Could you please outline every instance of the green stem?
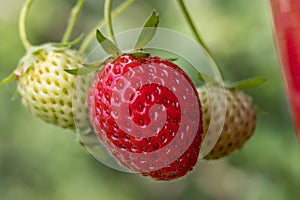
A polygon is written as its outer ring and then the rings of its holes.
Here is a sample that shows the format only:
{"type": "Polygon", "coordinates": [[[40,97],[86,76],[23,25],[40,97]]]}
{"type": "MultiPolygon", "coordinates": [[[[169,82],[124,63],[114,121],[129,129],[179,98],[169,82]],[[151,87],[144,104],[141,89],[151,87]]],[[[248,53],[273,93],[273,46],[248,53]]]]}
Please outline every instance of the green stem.
{"type": "Polygon", "coordinates": [[[193,33],[197,40],[210,55],[211,55],[211,54],[207,46],[202,38],[195,25],[183,1],[184,0],[177,0],[180,7],[193,33]]]}
{"type": "MultiPolygon", "coordinates": [[[[180,8],[186,19],[188,24],[190,27],[198,43],[203,47],[210,57],[212,61],[214,61],[213,56],[211,52],[202,38],[193,21],[183,1],[184,0],[177,0],[178,3],[180,8]]],[[[212,65],[212,69],[214,76],[214,78],[217,79],[221,76],[220,72],[216,64],[215,63],[212,65]]]]}
{"type": "Polygon", "coordinates": [[[76,4],[72,10],[70,16],[68,25],[65,32],[63,36],[62,43],[64,43],[68,42],[70,38],[72,33],[80,12],[85,1],[86,0],[78,0],[76,4]]]}
{"type": "Polygon", "coordinates": [[[30,8],[34,0],[27,0],[23,6],[20,13],[19,22],[19,32],[21,40],[23,45],[27,52],[31,47],[32,46],[28,40],[26,29],[26,19],[30,8]]]}
{"type": "MultiPolygon", "coordinates": [[[[95,34],[97,29],[101,29],[106,23],[105,20],[103,20],[93,28],[87,35],[83,41],[79,49],[80,52],[83,53],[91,42],[94,37],[95,39],[95,34]]],[[[114,18],[116,17],[129,7],[132,4],[137,0],[128,0],[126,1],[113,11],[111,17],[114,18]]]]}
{"type": "Polygon", "coordinates": [[[112,40],[115,45],[116,43],[116,42],[113,30],[112,21],[111,11],[112,9],[112,4],[113,0],[105,0],[104,9],[104,18],[106,22],[107,26],[106,25],[108,37],[112,40]]]}

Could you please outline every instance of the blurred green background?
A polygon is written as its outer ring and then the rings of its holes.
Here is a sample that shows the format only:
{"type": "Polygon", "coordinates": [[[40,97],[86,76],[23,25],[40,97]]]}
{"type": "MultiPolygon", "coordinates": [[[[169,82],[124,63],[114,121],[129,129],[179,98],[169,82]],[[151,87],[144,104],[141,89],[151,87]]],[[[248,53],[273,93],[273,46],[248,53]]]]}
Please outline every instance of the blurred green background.
{"type": "MultiPolygon", "coordinates": [[[[248,90],[247,93],[252,95],[255,103],[261,111],[258,117],[258,124],[255,134],[241,151],[219,161],[199,162],[193,171],[184,178],[171,182],[155,182],[150,179],[117,171],[109,168],[92,158],[76,141],[73,133],[45,123],[31,115],[21,104],[15,94],[16,84],[11,83],[0,88],[0,199],[7,200],[55,200],[59,199],[66,200],[151,200],[155,199],[174,200],[196,199],[211,200],[296,200],[300,198],[300,152],[285,95],[273,38],[271,15],[268,0],[243,1],[239,0],[185,0],[197,25],[223,73],[226,80],[232,81],[255,76],[267,77],[268,82],[259,88],[248,90]]],[[[33,45],[51,41],[59,41],[63,33],[71,7],[75,4],[76,0],[36,0],[28,17],[28,36],[33,45]]],[[[0,80],[8,75],[15,67],[25,52],[18,35],[17,25],[19,13],[23,0],[0,0],[0,80]]],[[[139,27],[154,7],[159,12],[162,20],[160,26],[176,30],[192,36],[175,1],[171,0],[136,0],[138,1],[114,21],[115,32],[139,27]]],[[[74,33],[74,37],[82,33],[87,33],[103,16],[103,1],[95,0],[87,0],[74,33]]],[[[122,0],[116,0],[114,6],[120,4],[122,0]]]]}

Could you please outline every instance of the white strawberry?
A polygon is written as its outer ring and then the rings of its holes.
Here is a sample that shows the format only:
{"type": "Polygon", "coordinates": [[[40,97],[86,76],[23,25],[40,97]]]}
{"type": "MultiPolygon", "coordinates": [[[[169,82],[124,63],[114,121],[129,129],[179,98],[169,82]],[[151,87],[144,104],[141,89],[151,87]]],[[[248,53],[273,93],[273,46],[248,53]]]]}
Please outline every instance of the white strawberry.
{"type": "Polygon", "coordinates": [[[34,0],[26,0],[20,12],[19,25],[19,30],[20,38],[27,53],[21,59],[17,68],[10,76],[3,80],[0,84],[4,84],[14,79],[16,79],[18,85],[17,89],[23,104],[29,111],[46,122],[50,123],[63,128],[75,129],[75,120],[77,127],[82,127],[86,126],[87,122],[86,114],[85,95],[88,89],[88,77],[83,76],[79,77],[68,73],[65,70],[69,70],[81,68],[84,58],[83,54],[76,50],[69,48],[81,41],[81,36],[69,43],[70,37],[77,19],[78,14],[82,7],[83,1],[79,1],[74,7],[71,13],[68,26],[60,43],[46,43],[42,45],[34,46],[28,41],[25,24],[28,13],[34,0]],[[75,82],[76,80],[84,86],[79,86],[75,82]],[[81,113],[76,116],[72,113],[81,113]]]}
{"type": "Polygon", "coordinates": [[[241,148],[246,142],[253,134],[256,126],[256,110],[252,102],[251,98],[240,90],[236,89],[225,89],[216,85],[210,85],[208,90],[208,87],[203,86],[197,89],[201,101],[203,114],[203,123],[204,133],[203,137],[206,137],[207,143],[214,142],[209,136],[214,134],[219,136],[219,133],[215,133],[221,129],[217,129],[223,124],[216,124],[218,119],[211,119],[212,114],[212,110],[217,111],[215,112],[222,110],[223,112],[217,114],[221,115],[225,115],[225,121],[218,120],[225,123],[224,124],[221,130],[220,136],[210,152],[203,159],[217,159],[225,156],[241,148]],[[209,127],[212,120],[214,125],[209,127]],[[209,135],[207,133],[210,128],[209,135]],[[224,98],[222,98],[222,94],[224,98]]]}
{"type": "MultiPolygon", "coordinates": [[[[75,125],[72,108],[73,104],[72,100],[73,96],[73,90],[76,78],[75,76],[63,71],[67,69],[80,68],[83,61],[83,56],[77,51],[62,47],[58,47],[52,44],[47,44],[39,47],[35,47],[26,54],[22,59],[15,73],[18,85],[18,91],[21,97],[22,102],[26,108],[27,108],[34,114],[46,122],[65,128],[75,129],[75,125]]],[[[78,95],[75,95],[74,102],[78,102],[78,95]]]]}

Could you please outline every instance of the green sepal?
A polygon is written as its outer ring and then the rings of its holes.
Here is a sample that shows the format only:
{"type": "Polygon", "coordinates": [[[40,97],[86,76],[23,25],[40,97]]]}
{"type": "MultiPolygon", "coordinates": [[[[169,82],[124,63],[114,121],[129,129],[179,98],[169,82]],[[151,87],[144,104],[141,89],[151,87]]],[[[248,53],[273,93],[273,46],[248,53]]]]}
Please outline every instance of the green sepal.
{"type": "Polygon", "coordinates": [[[91,72],[89,69],[85,68],[76,68],[74,69],[64,69],[64,71],[72,75],[83,75],[87,74],[91,72]]]}
{"type": "Polygon", "coordinates": [[[146,58],[150,56],[150,53],[144,52],[138,51],[140,52],[136,52],[129,54],[132,55],[137,58],[146,58]]]}
{"type": "Polygon", "coordinates": [[[213,78],[201,72],[198,72],[197,77],[199,80],[203,82],[214,83],[215,81],[213,78]]]}
{"type": "Polygon", "coordinates": [[[225,84],[227,89],[241,89],[241,90],[253,88],[260,86],[266,82],[266,79],[262,77],[253,77],[255,78],[246,79],[244,80],[231,83],[227,83],[225,84]]]}
{"type": "Polygon", "coordinates": [[[52,44],[53,47],[64,48],[68,48],[77,44],[82,41],[83,35],[81,35],[72,41],[64,43],[49,43],[47,44],[52,44]]]}
{"type": "Polygon", "coordinates": [[[75,75],[85,75],[98,70],[99,69],[104,65],[105,61],[97,61],[93,63],[83,64],[84,67],[80,68],[70,69],[65,69],[64,71],[70,74],[75,75]]]}
{"type": "Polygon", "coordinates": [[[35,46],[31,47],[24,57],[22,57],[18,64],[19,68],[15,69],[20,73],[19,75],[26,73],[29,68],[33,66],[33,63],[36,63],[40,58],[36,55],[40,52],[44,50],[49,51],[62,51],[68,48],[70,46],[56,44],[54,43],[49,43],[39,46],[35,46]]]}
{"type": "Polygon", "coordinates": [[[1,85],[7,84],[8,83],[15,79],[16,75],[14,72],[12,73],[1,81],[0,84],[1,85]]]}
{"type": "Polygon", "coordinates": [[[166,58],[167,61],[174,62],[178,60],[178,58],[174,58],[176,57],[172,58],[166,58]]]}
{"type": "Polygon", "coordinates": [[[115,56],[113,57],[118,57],[118,55],[119,55],[121,51],[119,49],[112,41],[107,38],[98,30],[96,32],[96,38],[99,43],[102,47],[105,52],[109,54],[115,56]]]}
{"type": "MultiPolygon", "coordinates": [[[[54,49],[58,49],[58,47],[53,47],[52,44],[48,43],[40,46],[32,46],[26,54],[26,55],[21,58],[18,64],[18,65],[17,69],[13,71],[10,75],[3,80],[1,81],[1,85],[4,84],[5,84],[11,81],[17,76],[19,76],[27,72],[28,69],[39,59],[36,55],[41,51],[44,49],[50,49],[50,50],[54,49]]],[[[60,47],[59,49],[61,49],[60,47]]]]}
{"type": "Polygon", "coordinates": [[[25,73],[32,65],[34,63],[38,61],[39,57],[37,56],[36,56],[39,52],[44,51],[57,51],[55,52],[63,51],[67,49],[81,41],[82,37],[83,36],[81,36],[76,39],[70,42],[66,43],[47,43],[39,46],[35,46],[31,47],[29,51],[27,53],[20,61],[18,65],[18,66],[22,67],[21,74],[25,73]]]}
{"type": "Polygon", "coordinates": [[[155,10],[154,10],[150,16],[146,21],[141,32],[140,33],[137,41],[134,48],[136,50],[142,49],[144,47],[151,41],[154,36],[156,32],[159,21],[159,17],[155,10]]]}
{"type": "Polygon", "coordinates": [[[47,43],[42,45],[36,46],[32,46],[28,51],[25,56],[22,57],[18,64],[19,67],[7,77],[3,79],[0,83],[1,86],[10,82],[17,76],[27,72],[27,71],[33,64],[37,62],[39,58],[36,55],[40,52],[44,50],[47,51],[63,51],[78,43],[82,40],[83,35],[80,36],[71,42],[63,43],[47,43]]]}
{"type": "Polygon", "coordinates": [[[84,35],[81,35],[72,41],[64,43],[48,43],[41,45],[37,46],[33,46],[28,52],[27,54],[32,53],[32,54],[37,53],[42,50],[53,51],[62,51],[67,49],[77,44],[82,40],[83,36],[84,35]]]}

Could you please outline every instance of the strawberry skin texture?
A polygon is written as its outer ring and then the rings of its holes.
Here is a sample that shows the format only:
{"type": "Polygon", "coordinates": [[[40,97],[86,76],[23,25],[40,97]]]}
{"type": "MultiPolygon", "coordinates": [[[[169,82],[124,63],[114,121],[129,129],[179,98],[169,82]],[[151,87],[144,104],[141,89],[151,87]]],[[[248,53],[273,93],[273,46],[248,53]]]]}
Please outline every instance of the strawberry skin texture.
{"type": "MultiPolygon", "coordinates": [[[[212,150],[203,158],[209,160],[222,158],[237,150],[241,149],[254,133],[256,126],[256,110],[252,102],[251,98],[243,92],[237,89],[225,89],[218,86],[214,86],[210,85],[209,89],[204,86],[197,88],[202,105],[203,117],[203,130],[204,128],[203,141],[207,134],[207,133],[211,120],[219,121],[216,119],[211,119],[212,108],[216,112],[224,109],[220,108],[225,106],[224,100],[220,94],[225,94],[226,101],[225,116],[225,121],[219,138],[212,150]],[[214,101],[210,100],[214,98],[214,101]]],[[[214,135],[216,131],[214,127],[218,127],[219,125],[214,126],[210,127],[211,131],[210,133],[214,135]]],[[[219,115],[222,113],[218,113],[219,115]]]]}
{"type": "Polygon", "coordinates": [[[67,69],[80,68],[84,57],[76,51],[69,49],[55,50],[41,49],[35,53],[31,53],[30,57],[25,57],[19,67],[16,71],[18,87],[18,92],[20,95],[22,103],[30,112],[44,121],[63,128],[74,129],[75,127],[73,112],[72,110],[73,106],[73,99],[76,103],[79,99],[73,98],[73,90],[76,78],[76,76],[67,73],[63,70],[67,69]],[[27,69],[22,72],[25,64],[27,69]]]}
{"type": "Polygon", "coordinates": [[[171,62],[156,57],[138,58],[131,55],[124,55],[109,63],[97,73],[91,86],[88,97],[88,101],[90,120],[101,141],[118,161],[122,165],[133,171],[158,180],[172,180],[183,176],[192,169],[197,162],[203,130],[202,126],[200,101],[196,90],[188,76],[178,66],[171,62]],[[183,96],[187,95],[191,100],[185,100],[192,102],[185,114],[189,116],[189,121],[196,121],[196,134],[192,135],[189,130],[184,132],[184,137],[173,144],[174,147],[169,147],[176,136],[182,121],[181,104],[180,106],[178,98],[169,88],[164,86],[165,81],[175,80],[175,77],[164,77],[161,72],[170,75],[170,69],[185,79],[188,83],[191,90],[187,92],[184,85],[177,85],[173,84],[177,93],[183,96]],[[149,65],[152,69],[156,77],[154,82],[143,84],[149,75],[146,71],[139,67],[142,65],[149,65]],[[160,154],[159,149],[169,148],[173,152],[171,156],[176,156],[175,160],[165,165],[156,160],[169,160],[168,154],[160,154]],[[151,123],[157,117],[159,122],[165,119],[165,123],[151,123]],[[158,114],[160,110],[164,110],[165,115],[161,114],[154,116],[156,110],[158,114]],[[126,87],[128,81],[137,87],[126,87]],[[185,142],[190,144],[185,148],[180,144],[185,142]],[[196,114],[198,109],[198,119],[195,119],[196,114]],[[133,79],[129,76],[134,74],[133,79]],[[144,128],[151,125],[151,128],[144,128]],[[128,76],[123,82],[123,78],[128,76]],[[158,168],[156,165],[163,166],[158,168]]]}

